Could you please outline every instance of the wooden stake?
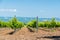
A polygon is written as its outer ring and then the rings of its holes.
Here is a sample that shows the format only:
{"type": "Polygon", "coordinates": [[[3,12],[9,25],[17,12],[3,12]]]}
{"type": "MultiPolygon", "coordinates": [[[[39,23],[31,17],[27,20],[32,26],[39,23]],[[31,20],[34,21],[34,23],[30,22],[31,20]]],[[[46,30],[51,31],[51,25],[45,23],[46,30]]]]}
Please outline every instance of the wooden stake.
{"type": "Polygon", "coordinates": [[[38,15],[36,18],[36,30],[37,28],[36,32],[38,32],[38,15]]]}

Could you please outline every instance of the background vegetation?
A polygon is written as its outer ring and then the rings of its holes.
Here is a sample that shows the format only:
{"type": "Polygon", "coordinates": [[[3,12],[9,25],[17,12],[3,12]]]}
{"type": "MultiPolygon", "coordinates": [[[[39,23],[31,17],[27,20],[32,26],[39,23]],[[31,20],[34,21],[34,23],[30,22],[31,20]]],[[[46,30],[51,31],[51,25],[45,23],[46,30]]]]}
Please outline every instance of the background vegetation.
{"type": "Polygon", "coordinates": [[[6,27],[11,28],[16,30],[16,29],[20,28],[21,29],[24,25],[24,23],[17,20],[16,16],[15,15],[12,19],[7,22],[6,22],[0,20],[0,28],[6,27]]]}
{"type": "MultiPolygon", "coordinates": [[[[23,26],[24,28],[24,25],[28,25],[26,26],[29,27],[36,28],[36,20],[32,20],[26,24],[25,24],[22,22],[17,20],[16,16],[15,16],[10,20],[6,22],[1,20],[0,21],[0,28],[7,27],[14,29],[16,29],[20,28],[20,30],[23,26]]],[[[42,27],[43,28],[44,27],[49,28],[53,28],[60,27],[60,22],[55,20],[55,18],[52,18],[52,19],[48,21],[49,20],[43,21],[38,21],[38,27],[42,27]]]]}
{"type": "MultiPolygon", "coordinates": [[[[44,21],[40,21],[42,22],[38,21],[38,27],[42,27],[43,29],[43,27],[48,28],[53,28],[60,27],[60,22],[58,20],[57,22],[55,18],[52,18],[52,19],[48,21],[49,20],[44,21]]],[[[29,27],[37,28],[36,27],[36,20],[33,20],[27,23],[28,28],[29,27]]]]}

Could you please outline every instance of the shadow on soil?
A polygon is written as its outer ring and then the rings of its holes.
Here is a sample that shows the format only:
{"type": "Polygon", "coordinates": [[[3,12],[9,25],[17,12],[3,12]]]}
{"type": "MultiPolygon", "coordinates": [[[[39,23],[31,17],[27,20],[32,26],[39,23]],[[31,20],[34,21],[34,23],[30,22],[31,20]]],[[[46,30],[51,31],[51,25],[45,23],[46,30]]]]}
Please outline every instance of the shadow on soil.
{"type": "Polygon", "coordinates": [[[55,40],[60,40],[60,36],[46,36],[42,38],[47,38],[55,40]]]}
{"type": "Polygon", "coordinates": [[[12,35],[17,31],[13,31],[9,33],[6,34],[12,35]]]}
{"type": "Polygon", "coordinates": [[[6,34],[12,35],[21,29],[18,29],[13,31],[9,33],[6,34]]]}
{"type": "MultiPolygon", "coordinates": [[[[6,34],[12,35],[18,31],[19,31],[19,29],[14,31],[13,31],[9,33],[6,34]]],[[[28,28],[28,29],[30,32],[34,32],[32,29],[28,28]]]]}
{"type": "Polygon", "coordinates": [[[28,29],[30,32],[34,32],[32,29],[28,28],[28,29]]]}

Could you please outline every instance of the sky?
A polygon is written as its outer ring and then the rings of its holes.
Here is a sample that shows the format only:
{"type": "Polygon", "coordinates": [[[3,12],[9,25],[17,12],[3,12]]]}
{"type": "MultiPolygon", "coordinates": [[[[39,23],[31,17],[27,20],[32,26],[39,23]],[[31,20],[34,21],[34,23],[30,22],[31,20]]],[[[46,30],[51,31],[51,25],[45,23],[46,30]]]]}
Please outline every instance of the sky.
{"type": "Polygon", "coordinates": [[[37,16],[41,18],[48,18],[55,17],[60,18],[60,0],[0,0],[0,18],[1,16],[4,17],[11,17],[15,15],[18,17],[36,17],[37,16]]]}

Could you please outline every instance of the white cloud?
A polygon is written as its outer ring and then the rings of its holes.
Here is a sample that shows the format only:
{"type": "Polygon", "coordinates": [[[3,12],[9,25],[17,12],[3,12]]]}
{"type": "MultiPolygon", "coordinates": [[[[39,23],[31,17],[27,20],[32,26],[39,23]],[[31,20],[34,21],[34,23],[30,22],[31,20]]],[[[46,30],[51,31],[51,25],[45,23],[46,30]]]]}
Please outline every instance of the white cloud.
{"type": "Polygon", "coordinates": [[[16,9],[0,9],[0,12],[16,12],[16,9]]]}

